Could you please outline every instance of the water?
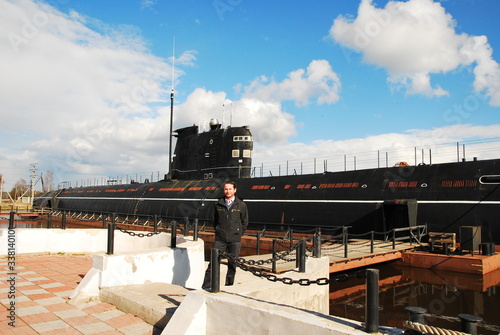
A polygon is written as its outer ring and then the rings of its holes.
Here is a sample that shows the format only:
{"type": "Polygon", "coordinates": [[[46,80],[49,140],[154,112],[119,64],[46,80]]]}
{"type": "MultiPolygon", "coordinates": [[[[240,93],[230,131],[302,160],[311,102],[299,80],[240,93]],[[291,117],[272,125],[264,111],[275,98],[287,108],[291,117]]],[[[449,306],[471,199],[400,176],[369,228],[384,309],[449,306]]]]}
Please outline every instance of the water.
{"type": "MultiPolygon", "coordinates": [[[[482,276],[446,271],[441,271],[406,267],[396,261],[369,267],[379,269],[379,325],[405,329],[402,322],[409,319],[409,315],[405,308],[409,306],[422,307],[426,309],[427,313],[425,318],[428,325],[458,331],[462,330],[458,314],[469,314],[482,317],[484,321],[477,326],[478,334],[489,335],[500,335],[500,319],[498,315],[500,311],[500,269],[482,276]]],[[[330,315],[342,317],[363,322],[365,321],[365,278],[356,278],[355,274],[360,269],[344,272],[350,275],[349,280],[339,283],[334,282],[330,284],[330,315]]],[[[242,248],[241,257],[255,254],[255,248],[242,248]]],[[[211,245],[206,243],[205,248],[209,259],[211,245]]],[[[340,274],[336,273],[330,276],[331,280],[340,274]]]]}
{"type": "MultiPolygon", "coordinates": [[[[500,319],[498,315],[500,308],[500,270],[481,276],[398,266],[396,262],[372,267],[379,269],[379,307],[379,323],[383,325],[404,328],[402,322],[409,319],[404,307],[411,306],[423,307],[427,309],[426,321],[428,325],[459,331],[461,330],[458,314],[470,314],[482,317],[484,321],[478,325],[478,334],[491,335],[496,335],[500,333],[500,319]]],[[[365,321],[365,279],[353,279],[343,283],[331,283],[330,288],[330,314],[360,321],[365,321]]]]}

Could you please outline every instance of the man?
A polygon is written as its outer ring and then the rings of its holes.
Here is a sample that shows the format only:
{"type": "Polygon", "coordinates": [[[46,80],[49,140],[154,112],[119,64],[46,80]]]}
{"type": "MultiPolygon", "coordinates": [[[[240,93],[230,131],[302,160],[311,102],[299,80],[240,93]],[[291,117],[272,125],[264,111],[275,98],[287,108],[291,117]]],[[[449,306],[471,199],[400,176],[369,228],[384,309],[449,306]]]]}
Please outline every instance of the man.
{"type": "MultiPolygon", "coordinates": [[[[245,231],[248,225],[248,213],[246,204],[242,200],[235,196],[237,190],[235,182],[226,182],[224,185],[224,197],[217,199],[213,213],[213,223],[215,231],[215,242],[213,247],[222,251],[226,251],[235,258],[238,258],[241,248],[241,237],[245,231]]],[[[236,271],[236,264],[229,259],[225,285],[228,286],[233,285],[236,271]]],[[[207,268],[202,288],[211,288],[211,264],[209,264],[207,268]]]]}

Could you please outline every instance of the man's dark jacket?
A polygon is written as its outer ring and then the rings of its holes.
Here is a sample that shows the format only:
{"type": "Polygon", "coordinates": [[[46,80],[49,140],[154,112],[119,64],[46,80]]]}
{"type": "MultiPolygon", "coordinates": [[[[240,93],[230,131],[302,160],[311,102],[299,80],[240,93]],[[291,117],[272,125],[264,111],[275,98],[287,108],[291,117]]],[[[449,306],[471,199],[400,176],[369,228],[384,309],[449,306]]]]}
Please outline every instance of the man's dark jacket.
{"type": "Polygon", "coordinates": [[[228,209],[224,198],[220,198],[215,205],[215,208],[213,216],[213,222],[215,230],[216,239],[225,242],[241,242],[241,237],[245,231],[248,225],[248,213],[246,204],[242,200],[237,197],[236,196],[231,207],[228,209]]]}

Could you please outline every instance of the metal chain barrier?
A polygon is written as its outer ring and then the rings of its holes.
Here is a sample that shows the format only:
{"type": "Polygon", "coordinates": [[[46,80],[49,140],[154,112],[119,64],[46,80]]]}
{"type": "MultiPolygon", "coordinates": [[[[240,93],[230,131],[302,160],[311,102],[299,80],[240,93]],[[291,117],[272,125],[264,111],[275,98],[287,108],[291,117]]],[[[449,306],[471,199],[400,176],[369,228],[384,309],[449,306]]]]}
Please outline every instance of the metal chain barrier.
{"type": "Polygon", "coordinates": [[[116,230],[117,229],[123,233],[126,233],[130,235],[131,236],[136,236],[141,238],[144,237],[153,237],[151,236],[157,235],[163,232],[168,232],[168,230],[167,229],[163,229],[156,232],[140,233],[135,233],[137,232],[127,230],[118,226],[116,226],[116,230]]]}
{"type": "Polygon", "coordinates": [[[265,278],[270,281],[275,282],[281,282],[288,285],[297,284],[301,286],[318,285],[327,285],[331,283],[337,283],[344,282],[350,279],[355,279],[366,278],[366,270],[361,270],[351,274],[340,274],[330,278],[323,277],[314,280],[308,279],[293,279],[289,277],[279,277],[276,275],[268,273],[263,270],[251,267],[254,265],[262,265],[272,263],[273,259],[255,261],[253,260],[246,260],[243,258],[236,258],[227,252],[219,251],[219,254],[224,258],[228,259],[241,269],[261,278],[265,278]]]}

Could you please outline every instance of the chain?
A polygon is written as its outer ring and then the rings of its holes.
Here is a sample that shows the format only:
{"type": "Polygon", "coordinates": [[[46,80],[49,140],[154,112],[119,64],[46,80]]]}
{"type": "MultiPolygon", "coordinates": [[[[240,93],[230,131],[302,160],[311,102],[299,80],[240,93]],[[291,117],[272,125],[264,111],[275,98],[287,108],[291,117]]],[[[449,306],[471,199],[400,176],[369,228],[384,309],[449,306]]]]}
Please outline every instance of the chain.
{"type": "Polygon", "coordinates": [[[141,238],[144,237],[151,237],[155,235],[159,234],[162,232],[167,232],[167,230],[165,229],[160,230],[156,232],[140,233],[135,233],[137,232],[127,230],[118,226],[115,228],[124,233],[130,234],[128,235],[132,236],[136,236],[141,238]]]}
{"type": "Polygon", "coordinates": [[[219,253],[222,257],[227,258],[242,270],[249,272],[258,277],[266,279],[273,282],[281,282],[288,285],[297,284],[301,286],[308,286],[316,284],[319,285],[327,285],[331,283],[336,283],[345,282],[350,279],[358,279],[366,277],[366,270],[361,270],[351,274],[340,274],[330,278],[323,277],[314,280],[306,279],[293,279],[289,277],[279,277],[273,274],[268,273],[263,270],[251,267],[257,265],[262,265],[272,263],[273,259],[255,261],[253,260],[246,260],[243,258],[236,258],[232,255],[223,251],[219,251],[219,253]]]}

